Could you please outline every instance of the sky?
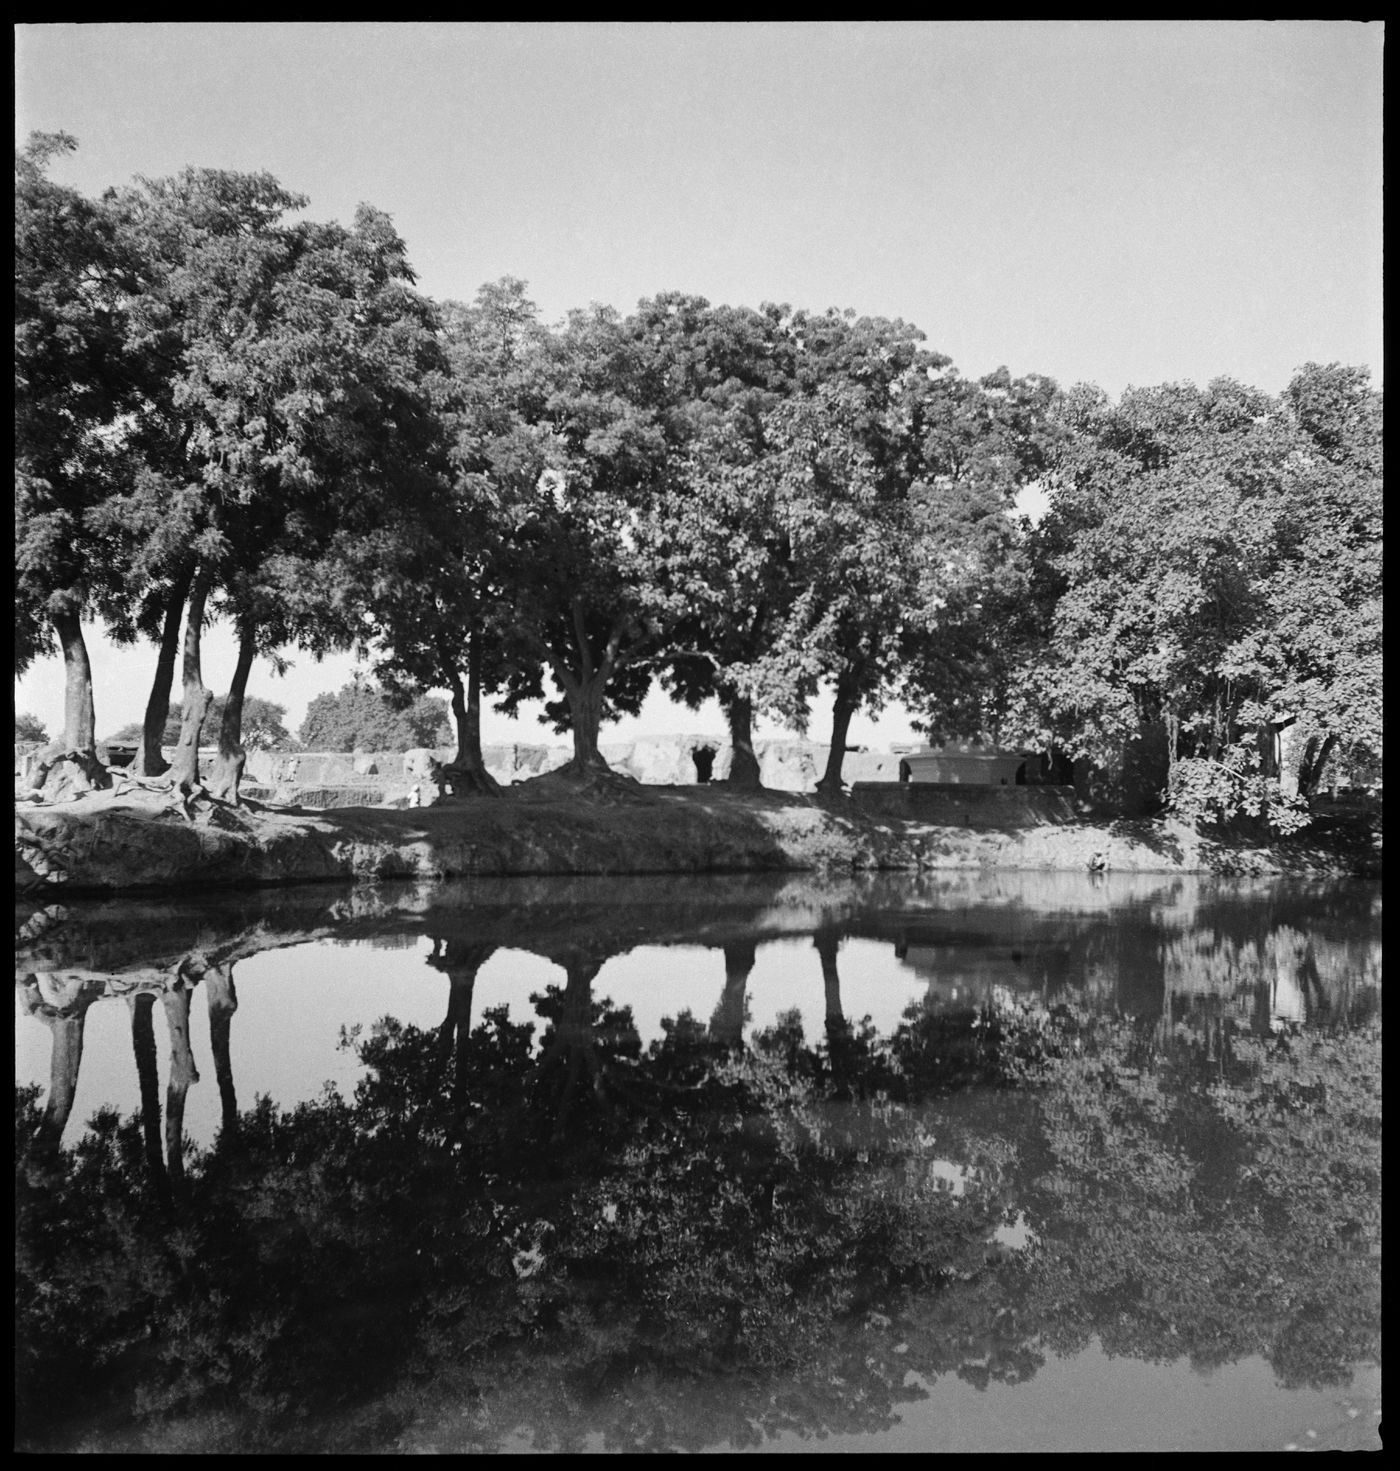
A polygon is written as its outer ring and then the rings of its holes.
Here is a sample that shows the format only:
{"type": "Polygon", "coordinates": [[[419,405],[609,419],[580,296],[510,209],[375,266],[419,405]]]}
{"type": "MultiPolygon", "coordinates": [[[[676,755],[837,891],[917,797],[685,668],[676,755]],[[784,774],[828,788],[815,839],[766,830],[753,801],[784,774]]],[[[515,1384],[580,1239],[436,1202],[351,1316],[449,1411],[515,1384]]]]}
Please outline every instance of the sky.
{"type": "MultiPolygon", "coordinates": [[[[309,199],[308,216],[349,221],[361,200],[392,215],[427,295],[463,299],[504,274],[524,278],[547,320],[597,300],[627,312],[640,298],[676,288],[730,304],[852,308],[913,323],[969,377],[997,368],[1097,384],[1116,397],[1126,386],[1230,376],[1277,393],[1305,361],[1363,364],[1382,382],[1382,25],[1335,21],[634,23],[176,23],[16,26],[16,143],[33,130],[70,132],[80,145],[52,174],[85,192],[195,166],[268,172],[309,199]]],[[[99,735],[141,717],[154,653],[114,650],[92,630],[99,735]]],[[[286,705],[294,728],[311,697],[348,681],[352,660],[300,658],[281,680],[260,662],[249,690],[286,705]]],[[[719,710],[679,711],[660,696],[603,738],[692,730],[722,733],[719,710]]],[[[61,726],[62,668],[49,658],[16,683],[16,706],[61,726]]],[[[913,738],[906,711],[856,722],[851,740],[876,745],[913,738]]],[[[205,682],[224,689],[233,664],[232,639],[216,627],[206,645],[205,682]]],[[[557,740],[534,721],[486,716],[485,740],[557,740]]],[[[829,735],[830,712],[820,709],[809,734],[829,735]]]]}

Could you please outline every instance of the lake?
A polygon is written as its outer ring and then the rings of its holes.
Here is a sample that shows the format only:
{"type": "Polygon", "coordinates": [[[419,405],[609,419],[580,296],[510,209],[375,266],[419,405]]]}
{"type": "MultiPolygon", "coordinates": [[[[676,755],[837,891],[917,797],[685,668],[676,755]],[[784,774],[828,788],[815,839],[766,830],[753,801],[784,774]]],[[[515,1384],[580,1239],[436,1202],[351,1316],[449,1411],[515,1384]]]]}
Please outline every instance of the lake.
{"type": "Polygon", "coordinates": [[[1378,883],[1000,872],[926,875],[496,879],[425,886],[303,887],[186,899],[71,902],[17,910],[19,1447],[157,1451],[1098,1450],[1379,1448],[1381,894],[1378,883]]]}

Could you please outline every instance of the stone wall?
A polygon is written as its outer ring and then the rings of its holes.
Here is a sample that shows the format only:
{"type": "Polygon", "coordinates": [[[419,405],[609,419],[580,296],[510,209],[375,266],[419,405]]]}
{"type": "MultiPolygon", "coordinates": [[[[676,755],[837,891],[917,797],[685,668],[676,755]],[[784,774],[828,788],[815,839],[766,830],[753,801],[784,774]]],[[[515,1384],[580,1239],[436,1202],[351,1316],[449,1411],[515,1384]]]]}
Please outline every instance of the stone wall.
{"type": "MultiPolygon", "coordinates": [[[[359,805],[377,796],[380,803],[401,804],[411,784],[403,753],[249,752],[245,780],[278,793],[277,800],[319,806],[359,805]]],[[[726,741],[704,734],[673,734],[600,744],[601,755],[615,771],[648,785],[695,785],[707,771],[709,781],[725,781],[732,766],[732,750],[726,741]]],[[[827,759],[826,745],[795,738],[770,738],[754,741],[764,786],[774,791],[813,792],[827,759]]],[[[556,770],[571,758],[571,747],[561,744],[512,743],[483,746],[486,769],[504,787],[556,770]]],[[[842,771],[846,781],[897,782],[899,757],[890,752],[848,751],[842,771]]],[[[448,747],[431,752],[432,758],[446,765],[455,753],[448,747]]]]}
{"type": "MultiPolygon", "coordinates": [[[[281,804],[324,808],[352,805],[404,805],[415,782],[406,765],[406,753],[248,751],[242,788],[248,796],[281,804]]],[[[602,743],[601,754],[614,770],[649,785],[694,786],[707,771],[709,781],[725,781],[733,764],[729,742],[704,734],[673,734],[602,743]]],[[[774,737],[754,741],[764,787],[781,792],[813,792],[827,761],[827,746],[798,738],[774,737]]],[[[511,743],[484,746],[483,754],[488,771],[504,787],[553,771],[571,759],[571,747],[564,744],[511,743]]],[[[842,770],[845,782],[897,783],[899,756],[888,751],[848,750],[842,770]]],[[[15,743],[16,789],[32,769],[39,743],[15,743]]],[[[444,747],[427,754],[442,765],[450,762],[456,750],[444,747]]],[[[201,769],[207,772],[215,751],[201,749],[201,769]]]]}

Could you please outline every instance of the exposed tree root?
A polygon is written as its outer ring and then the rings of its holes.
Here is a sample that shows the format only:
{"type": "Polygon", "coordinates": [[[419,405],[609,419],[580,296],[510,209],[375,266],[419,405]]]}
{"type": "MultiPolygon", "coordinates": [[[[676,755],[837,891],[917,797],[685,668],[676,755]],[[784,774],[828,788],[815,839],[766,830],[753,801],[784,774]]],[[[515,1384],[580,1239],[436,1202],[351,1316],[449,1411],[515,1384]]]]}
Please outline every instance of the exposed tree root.
{"type": "Polygon", "coordinates": [[[446,784],[450,795],[456,797],[481,795],[500,796],[503,790],[501,784],[483,767],[450,763],[441,768],[440,776],[446,784]]]}
{"type": "Polygon", "coordinates": [[[91,792],[108,790],[112,785],[112,774],[92,751],[67,748],[57,743],[39,752],[30,779],[29,800],[48,803],[75,799],[91,792]]]}

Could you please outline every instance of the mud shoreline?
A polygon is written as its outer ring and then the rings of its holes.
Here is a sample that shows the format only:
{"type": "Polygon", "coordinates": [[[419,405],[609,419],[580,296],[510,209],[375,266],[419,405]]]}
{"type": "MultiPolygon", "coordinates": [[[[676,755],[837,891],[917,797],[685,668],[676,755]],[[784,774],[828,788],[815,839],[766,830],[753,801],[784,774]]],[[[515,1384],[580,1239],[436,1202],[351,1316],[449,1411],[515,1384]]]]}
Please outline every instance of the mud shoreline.
{"type": "Polygon", "coordinates": [[[346,808],[315,810],[201,803],[191,816],[158,794],[92,795],[55,805],[22,805],[16,808],[16,891],[23,896],[253,887],[321,881],[372,881],[472,876],[972,869],[1376,876],[1380,842],[1370,832],[1344,832],[1335,824],[1277,844],[1205,835],[1172,819],[1094,820],[1035,812],[990,811],[980,820],[961,810],[900,816],[870,812],[849,797],[834,800],[777,792],[737,794],[718,787],[633,787],[605,793],[573,792],[541,781],[494,798],[455,799],[422,809],[346,808]]]}

